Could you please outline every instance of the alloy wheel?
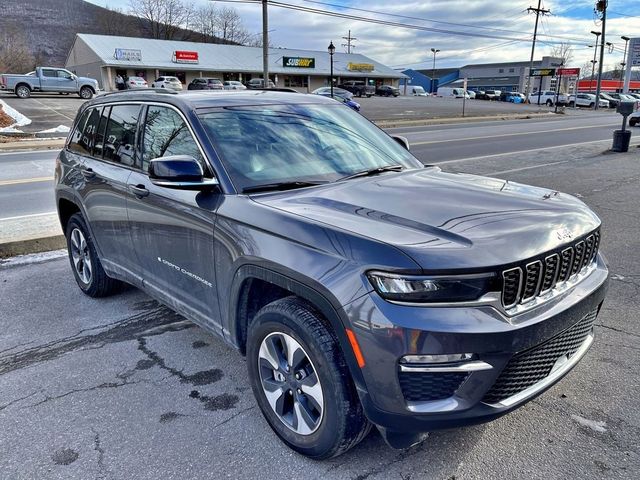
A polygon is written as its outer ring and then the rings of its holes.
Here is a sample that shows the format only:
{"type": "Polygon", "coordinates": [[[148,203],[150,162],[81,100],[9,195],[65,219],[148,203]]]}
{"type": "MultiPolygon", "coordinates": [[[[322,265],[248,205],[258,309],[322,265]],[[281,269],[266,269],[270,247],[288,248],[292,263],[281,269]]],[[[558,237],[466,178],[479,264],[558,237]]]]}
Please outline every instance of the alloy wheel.
{"type": "Polygon", "coordinates": [[[315,367],[301,344],[291,336],[282,332],[274,332],[265,337],[260,346],[258,357],[258,367],[262,389],[271,408],[279,419],[283,423],[291,430],[300,435],[309,435],[315,432],[320,425],[323,417],[324,401],[322,386],[315,367]]]}
{"type": "Polygon", "coordinates": [[[74,228],[71,233],[70,241],[71,253],[74,267],[79,278],[86,284],[90,284],[92,276],[92,268],[93,270],[88,244],[82,231],[78,228],[74,228]]]}

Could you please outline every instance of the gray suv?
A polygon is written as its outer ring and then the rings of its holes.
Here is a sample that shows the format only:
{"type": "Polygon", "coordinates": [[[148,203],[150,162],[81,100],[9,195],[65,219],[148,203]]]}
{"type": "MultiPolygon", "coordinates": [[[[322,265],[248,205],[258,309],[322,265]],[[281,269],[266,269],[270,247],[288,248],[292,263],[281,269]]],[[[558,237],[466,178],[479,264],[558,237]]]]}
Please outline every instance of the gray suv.
{"type": "Polygon", "coordinates": [[[84,104],[56,164],[56,198],[60,220],[67,238],[71,269],[82,292],[96,298],[116,292],[123,281],[135,286],[224,340],[247,357],[248,378],[264,418],[284,443],[306,456],[321,459],[339,455],[358,443],[374,424],[391,447],[404,448],[423,440],[426,431],[487,422],[515,409],[553,385],[583,357],[593,341],[593,325],[606,294],[608,271],[600,252],[600,219],[578,199],[559,192],[492,178],[442,172],[413,158],[405,138],[391,137],[351,109],[321,96],[251,90],[218,95],[132,91],[105,95],[84,104]]]}

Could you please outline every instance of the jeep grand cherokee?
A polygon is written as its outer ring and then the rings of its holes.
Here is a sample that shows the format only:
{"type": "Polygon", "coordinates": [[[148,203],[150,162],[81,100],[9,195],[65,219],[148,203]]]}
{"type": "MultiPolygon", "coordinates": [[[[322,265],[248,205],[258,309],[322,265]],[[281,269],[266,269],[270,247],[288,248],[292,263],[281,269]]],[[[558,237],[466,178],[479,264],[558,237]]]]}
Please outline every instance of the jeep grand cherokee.
{"type": "Polygon", "coordinates": [[[422,440],[426,431],[490,421],[520,406],[559,380],[583,357],[593,340],[592,326],[604,299],[608,272],[600,252],[600,219],[578,199],[562,193],[503,180],[443,172],[437,167],[425,167],[409,152],[406,138],[393,138],[345,106],[319,96],[247,90],[239,93],[170,95],[156,92],[128,92],[104,95],[84,104],[56,164],[56,199],[74,276],[82,292],[95,298],[116,292],[121,282],[131,283],[227,342],[247,357],[248,377],[259,406],[268,424],[289,447],[317,460],[339,455],[360,441],[374,424],[391,446],[403,448],[422,440]]]}

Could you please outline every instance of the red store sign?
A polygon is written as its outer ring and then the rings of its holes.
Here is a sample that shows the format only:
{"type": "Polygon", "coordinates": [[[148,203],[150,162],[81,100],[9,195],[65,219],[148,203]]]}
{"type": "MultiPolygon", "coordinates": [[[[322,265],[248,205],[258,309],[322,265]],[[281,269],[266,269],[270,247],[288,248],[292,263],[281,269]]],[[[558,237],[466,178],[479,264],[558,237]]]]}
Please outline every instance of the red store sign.
{"type": "Polygon", "coordinates": [[[197,64],[199,61],[198,52],[194,51],[175,51],[173,57],[173,61],[177,63],[193,63],[197,64]]]}

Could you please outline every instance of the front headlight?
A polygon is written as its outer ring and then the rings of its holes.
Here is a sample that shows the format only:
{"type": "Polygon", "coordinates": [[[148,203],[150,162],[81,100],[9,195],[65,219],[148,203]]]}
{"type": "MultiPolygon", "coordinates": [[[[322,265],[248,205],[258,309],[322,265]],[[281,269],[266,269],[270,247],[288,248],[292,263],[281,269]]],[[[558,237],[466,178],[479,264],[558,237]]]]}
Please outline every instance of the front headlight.
{"type": "Polygon", "coordinates": [[[367,277],[379,295],[388,300],[394,301],[418,303],[460,302],[476,300],[490,291],[499,289],[495,284],[497,276],[493,273],[486,273],[463,275],[439,276],[422,276],[400,275],[376,271],[367,272],[367,277]]]}

